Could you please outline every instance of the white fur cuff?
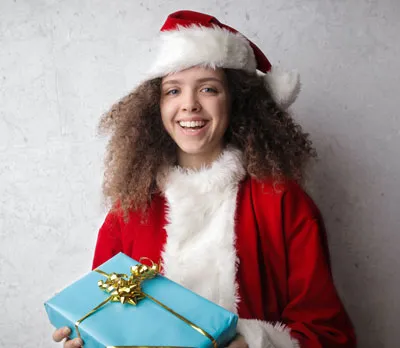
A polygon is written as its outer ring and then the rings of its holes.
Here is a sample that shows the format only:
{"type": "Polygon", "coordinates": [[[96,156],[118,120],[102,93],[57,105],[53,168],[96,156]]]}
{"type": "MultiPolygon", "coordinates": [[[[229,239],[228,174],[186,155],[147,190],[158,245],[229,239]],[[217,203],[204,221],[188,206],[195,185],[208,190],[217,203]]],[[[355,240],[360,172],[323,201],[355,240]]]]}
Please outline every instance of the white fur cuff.
{"type": "Polygon", "coordinates": [[[290,336],[290,329],[280,323],[272,324],[264,321],[253,319],[239,319],[237,330],[245,339],[249,347],[250,348],[300,348],[299,342],[290,336]]]}

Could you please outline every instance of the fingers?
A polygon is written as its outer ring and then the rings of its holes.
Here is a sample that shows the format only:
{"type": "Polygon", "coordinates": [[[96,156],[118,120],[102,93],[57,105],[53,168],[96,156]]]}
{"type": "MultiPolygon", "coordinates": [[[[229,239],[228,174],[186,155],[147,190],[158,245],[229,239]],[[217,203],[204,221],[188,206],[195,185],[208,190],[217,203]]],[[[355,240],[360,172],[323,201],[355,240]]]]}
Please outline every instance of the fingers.
{"type": "Polygon", "coordinates": [[[80,338],[76,338],[72,340],[69,340],[68,337],[71,333],[71,331],[68,327],[64,327],[57,330],[53,333],[53,340],[56,342],[60,342],[65,339],[64,348],[76,348],[81,347],[83,346],[83,342],[80,338]]]}
{"type": "Polygon", "coordinates": [[[79,338],[74,338],[76,339],[66,341],[64,345],[64,348],[76,348],[83,347],[83,343],[81,339],[79,338]]]}
{"type": "Polygon", "coordinates": [[[71,330],[67,327],[63,327],[61,328],[56,330],[53,334],[53,340],[56,342],[60,342],[64,339],[68,337],[71,333],[71,330]]]}

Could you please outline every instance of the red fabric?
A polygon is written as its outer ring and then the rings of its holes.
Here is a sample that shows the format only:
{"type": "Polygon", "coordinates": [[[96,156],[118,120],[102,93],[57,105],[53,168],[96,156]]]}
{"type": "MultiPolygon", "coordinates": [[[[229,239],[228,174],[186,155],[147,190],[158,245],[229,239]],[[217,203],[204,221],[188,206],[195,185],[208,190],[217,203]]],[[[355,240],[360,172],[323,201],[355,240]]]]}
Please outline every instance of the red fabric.
{"type": "MultiPolygon", "coordinates": [[[[227,25],[222,23],[212,16],[198,12],[186,10],[182,10],[173,13],[168,16],[160,31],[164,31],[177,30],[178,26],[189,27],[193,25],[197,25],[205,27],[209,27],[216,26],[226,29],[233,33],[238,33],[237,30],[227,25]]],[[[257,63],[257,69],[262,72],[266,73],[271,70],[271,64],[267,58],[261,50],[252,42],[246,38],[253,50],[257,63]]]]}
{"type": "MultiPolygon", "coordinates": [[[[241,183],[238,195],[236,217],[237,255],[240,261],[237,276],[240,299],[238,310],[240,317],[246,319],[257,319],[272,322],[280,321],[288,325],[293,336],[298,339],[302,348],[348,348],[356,346],[353,328],[334,287],[330,269],[325,230],[320,213],[312,201],[297,184],[290,183],[276,189],[268,182],[259,182],[248,178],[241,183]]],[[[165,223],[165,200],[160,196],[155,196],[145,221],[136,213],[131,213],[127,224],[118,213],[109,213],[99,232],[93,264],[94,269],[120,251],[136,259],[145,256],[156,262],[160,260],[162,248],[166,240],[165,223]]]]}

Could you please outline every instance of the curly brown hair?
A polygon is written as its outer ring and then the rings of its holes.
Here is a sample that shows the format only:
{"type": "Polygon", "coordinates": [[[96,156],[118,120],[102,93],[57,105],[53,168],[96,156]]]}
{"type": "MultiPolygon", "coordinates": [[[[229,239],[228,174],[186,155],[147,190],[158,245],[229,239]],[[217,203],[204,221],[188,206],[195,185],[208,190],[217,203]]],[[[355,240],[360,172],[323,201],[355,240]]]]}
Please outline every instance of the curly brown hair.
{"type": "MultiPolygon", "coordinates": [[[[111,110],[103,116],[100,122],[100,129],[111,134],[107,149],[103,189],[104,194],[113,206],[117,204],[126,213],[130,210],[145,210],[157,188],[156,178],[160,168],[177,164],[177,146],[163,127],[160,111],[161,77],[142,83],[132,92],[112,106],[111,110]]],[[[310,158],[317,156],[307,135],[288,113],[279,108],[266,88],[263,77],[240,70],[224,69],[227,77],[229,91],[232,105],[229,125],[225,135],[225,143],[233,145],[243,152],[244,165],[248,174],[258,179],[271,178],[277,181],[286,179],[302,181],[306,164],[310,158]]]]}

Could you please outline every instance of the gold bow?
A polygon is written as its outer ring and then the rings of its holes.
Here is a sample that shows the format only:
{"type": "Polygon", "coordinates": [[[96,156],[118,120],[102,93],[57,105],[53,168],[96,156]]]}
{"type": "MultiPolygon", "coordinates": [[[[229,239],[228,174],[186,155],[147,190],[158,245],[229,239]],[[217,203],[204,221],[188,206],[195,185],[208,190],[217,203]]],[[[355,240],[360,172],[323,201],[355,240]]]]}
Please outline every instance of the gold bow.
{"type": "Polygon", "coordinates": [[[136,306],[138,302],[145,297],[141,289],[141,283],[145,280],[154,278],[160,271],[160,265],[153,263],[150,267],[143,264],[138,264],[131,267],[130,271],[131,275],[129,277],[125,274],[111,273],[110,275],[100,270],[94,270],[97,272],[107,277],[106,281],[101,280],[98,282],[98,286],[105,291],[110,294],[110,302],[119,302],[123,304],[128,303],[136,306]]]}
{"type": "MultiPolygon", "coordinates": [[[[101,280],[98,281],[98,287],[111,295],[109,297],[76,322],[75,325],[78,337],[81,338],[80,332],[78,327],[80,323],[93,314],[108,302],[119,302],[123,304],[127,304],[136,305],[141,299],[148,298],[168,311],[183,321],[197,331],[211,340],[214,348],[218,347],[215,339],[208,333],[187,319],[151,296],[143,292],[141,288],[141,283],[145,280],[154,278],[158,274],[160,273],[161,266],[146,258],[142,258],[138,261],[140,262],[145,259],[149,260],[151,262],[151,266],[140,264],[131,267],[129,277],[125,274],[114,273],[108,274],[98,269],[93,270],[108,278],[105,281],[101,280]]],[[[110,346],[106,348],[123,348],[119,346],[110,346]]],[[[138,347],[138,346],[124,346],[124,348],[129,348],[138,347]]],[[[143,346],[139,347],[148,348],[143,346]]]]}

